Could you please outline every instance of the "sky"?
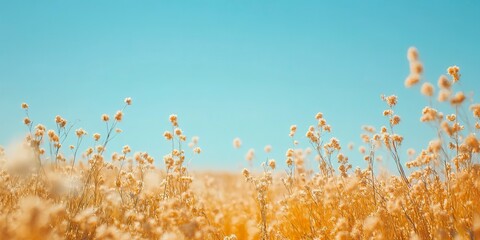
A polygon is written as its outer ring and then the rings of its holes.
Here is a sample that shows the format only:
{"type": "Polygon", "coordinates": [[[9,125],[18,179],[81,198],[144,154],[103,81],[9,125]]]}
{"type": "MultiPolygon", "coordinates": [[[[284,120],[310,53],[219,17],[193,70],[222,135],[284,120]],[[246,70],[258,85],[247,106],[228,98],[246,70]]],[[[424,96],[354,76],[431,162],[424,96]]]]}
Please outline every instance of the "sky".
{"type": "MultiPolygon", "coordinates": [[[[366,165],[357,151],[347,151],[347,143],[354,142],[356,149],[360,144],[361,125],[372,125],[378,128],[388,122],[381,114],[386,106],[380,99],[381,94],[396,94],[400,100],[395,112],[403,118],[397,132],[406,137],[401,152],[411,148],[421,151],[435,135],[432,129],[419,122],[421,110],[429,101],[419,93],[419,86],[409,89],[404,88],[404,80],[409,72],[406,50],[411,46],[417,46],[425,71],[423,80],[435,83],[450,65],[459,65],[462,76],[459,89],[468,92],[480,92],[480,2],[474,1],[216,1],[0,1],[0,145],[8,146],[26,134],[27,130],[22,121],[24,114],[19,104],[26,101],[30,106],[30,116],[34,123],[43,123],[52,128],[57,114],[89,132],[90,139],[82,144],[82,150],[92,144],[91,136],[96,132],[105,135],[105,127],[99,118],[103,113],[112,114],[123,107],[123,99],[130,96],[134,103],[126,109],[124,119],[118,126],[124,131],[107,147],[109,152],[121,150],[127,144],[135,151],[148,151],[161,165],[163,156],[169,152],[170,145],[163,137],[163,131],[171,129],[167,116],[173,113],[178,115],[180,126],[188,137],[199,136],[202,153],[191,160],[190,165],[193,169],[239,171],[247,165],[244,157],[249,148],[255,148],[257,155],[256,166],[269,157],[283,163],[286,149],[290,147],[289,128],[293,123],[298,125],[297,139],[302,147],[309,146],[305,133],[309,125],[316,125],[315,114],[322,111],[333,132],[325,138],[337,137],[354,167],[366,165]],[[243,143],[240,149],[232,148],[232,139],[240,137],[243,143]],[[269,143],[274,149],[269,155],[263,149],[269,143]]],[[[437,106],[449,113],[453,110],[445,104],[437,106]]],[[[390,159],[386,158],[383,164],[393,166],[390,159]]],[[[76,143],[72,135],[69,143],[76,143]]]]}

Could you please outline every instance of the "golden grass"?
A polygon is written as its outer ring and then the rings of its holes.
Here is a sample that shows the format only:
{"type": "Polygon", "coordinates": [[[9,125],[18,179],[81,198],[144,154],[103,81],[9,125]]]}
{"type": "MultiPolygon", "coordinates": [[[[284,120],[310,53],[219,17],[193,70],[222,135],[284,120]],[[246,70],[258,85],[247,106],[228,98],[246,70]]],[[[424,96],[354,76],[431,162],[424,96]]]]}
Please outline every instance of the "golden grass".
{"type": "MultiPolygon", "coordinates": [[[[359,149],[368,165],[365,169],[353,168],[336,138],[324,139],[325,133],[332,130],[321,112],[315,115],[316,125],[310,126],[304,137],[310,142],[318,164],[318,169],[307,169],[305,162],[311,152],[297,147],[286,150],[285,159],[288,171],[275,171],[277,164],[273,158],[262,164],[263,172],[257,173],[245,169],[239,174],[190,172],[185,166],[185,160],[202,153],[196,137],[188,145],[176,115],[170,115],[171,130],[164,133],[165,139],[171,142],[172,150],[164,156],[160,169],[154,165],[155,159],[147,153],[132,153],[128,145],[108,159],[104,152],[109,143],[120,130],[116,126],[123,120],[125,108],[132,104],[132,99],[126,98],[124,107],[111,118],[107,114],[101,117],[108,130],[103,134],[91,134],[96,144],[79,153],[83,139],[89,136],[83,128],[74,130],[77,140],[72,146],[62,146],[72,129],[66,120],[59,116],[55,117],[56,129],[47,130],[43,125],[33,125],[28,114],[29,105],[21,104],[27,115],[23,122],[29,130],[24,142],[8,159],[0,147],[0,239],[455,239],[480,239],[480,169],[479,160],[480,142],[476,135],[479,130],[480,104],[467,105],[467,97],[460,91],[454,91],[461,77],[459,67],[454,66],[447,69],[449,77],[441,75],[438,82],[439,91],[436,98],[434,84],[423,82],[419,91],[429,99],[429,104],[423,108],[420,120],[437,130],[437,136],[418,153],[408,149],[408,159],[403,159],[399,152],[404,137],[396,132],[396,126],[403,121],[394,111],[399,99],[395,96],[381,96],[386,105],[384,113],[386,126],[382,126],[379,131],[367,125],[361,137],[365,145],[359,149]],[[398,174],[375,173],[375,164],[379,151],[384,151],[395,164],[398,174]],[[438,101],[449,101],[453,112],[445,115],[434,108],[432,103],[438,101]],[[73,154],[68,160],[64,153],[69,149],[73,154]]],[[[412,87],[422,82],[423,67],[417,49],[409,48],[407,57],[410,63],[410,74],[405,81],[405,86],[412,87]]],[[[297,128],[294,124],[290,129],[293,146],[297,146],[297,128]]],[[[245,158],[250,161],[254,158],[254,151],[250,149],[245,158]]],[[[233,144],[237,149],[241,144],[241,139],[235,139],[233,144]]],[[[266,146],[265,151],[270,151],[272,146],[266,146]]]]}

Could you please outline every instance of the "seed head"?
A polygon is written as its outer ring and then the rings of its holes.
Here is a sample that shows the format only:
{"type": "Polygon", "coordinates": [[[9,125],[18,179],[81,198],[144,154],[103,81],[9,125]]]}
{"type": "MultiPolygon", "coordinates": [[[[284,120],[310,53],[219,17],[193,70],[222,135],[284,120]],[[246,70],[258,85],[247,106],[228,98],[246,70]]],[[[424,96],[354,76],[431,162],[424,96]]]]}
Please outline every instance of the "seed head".
{"type": "Polygon", "coordinates": [[[237,149],[241,147],[242,143],[240,139],[241,138],[235,138],[233,141],[233,147],[237,149]]]}
{"type": "Polygon", "coordinates": [[[123,112],[121,111],[117,111],[117,113],[115,115],[115,120],[119,122],[122,120],[123,116],[123,112]]]}
{"type": "Polygon", "coordinates": [[[99,133],[95,133],[94,135],[93,133],[93,137],[95,141],[98,141],[100,139],[101,135],[99,133]]]}
{"type": "Polygon", "coordinates": [[[132,101],[133,100],[129,97],[125,98],[124,102],[128,105],[131,105],[132,101]]]}
{"type": "Polygon", "coordinates": [[[421,88],[421,93],[426,96],[431,97],[433,96],[434,92],[434,88],[432,84],[427,82],[425,84],[424,82],[421,88]]]}
{"type": "Polygon", "coordinates": [[[103,114],[101,117],[102,121],[106,122],[109,121],[109,116],[107,114],[103,114]]]}

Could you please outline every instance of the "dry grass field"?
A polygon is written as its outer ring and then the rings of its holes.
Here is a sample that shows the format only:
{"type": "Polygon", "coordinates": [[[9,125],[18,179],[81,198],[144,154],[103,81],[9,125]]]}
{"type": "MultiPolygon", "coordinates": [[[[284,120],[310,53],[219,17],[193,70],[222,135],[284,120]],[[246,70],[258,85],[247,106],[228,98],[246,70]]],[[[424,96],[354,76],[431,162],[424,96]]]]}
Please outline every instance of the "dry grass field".
{"type": "MultiPolygon", "coordinates": [[[[128,114],[124,114],[124,108],[132,107],[132,99],[126,97],[123,109],[111,116],[105,115],[98,119],[105,122],[106,133],[88,133],[82,129],[72,129],[68,121],[60,116],[55,117],[56,128],[48,129],[41,124],[32,124],[28,104],[24,103],[26,134],[24,142],[14,153],[7,154],[0,148],[0,239],[480,239],[480,169],[479,160],[480,142],[477,136],[480,126],[480,104],[476,104],[459,89],[458,84],[462,80],[458,66],[449,67],[436,83],[429,83],[422,79],[423,66],[416,48],[409,48],[407,55],[410,66],[410,74],[405,81],[405,86],[417,89],[430,100],[427,106],[418,105],[419,118],[424,124],[437,130],[438,136],[416,149],[423,149],[417,152],[401,148],[403,139],[411,136],[396,132],[397,125],[402,124],[401,116],[396,115],[397,96],[393,95],[380,98],[385,102],[384,118],[385,126],[378,129],[366,126],[362,135],[363,146],[359,149],[368,165],[363,169],[353,166],[336,138],[324,138],[324,134],[332,129],[321,112],[312,117],[312,124],[307,131],[285,126],[285,138],[292,138],[292,149],[285,149],[285,159],[270,159],[259,166],[262,171],[244,170],[235,174],[215,172],[197,172],[186,167],[186,162],[202,152],[196,138],[187,138],[181,130],[182,116],[170,115],[171,127],[164,134],[165,141],[171,142],[171,151],[162,156],[152,156],[145,152],[136,152],[126,145],[121,152],[112,154],[104,152],[119,130],[117,125],[122,121],[128,121],[128,114]],[[394,175],[377,172],[375,164],[378,151],[385,151],[396,167],[394,175]],[[312,143],[312,152],[294,146],[297,138],[312,143]],[[443,113],[433,107],[439,102],[450,102],[449,112],[443,113]],[[96,145],[78,147],[85,138],[93,138],[96,145]],[[310,156],[319,163],[311,170],[305,163],[310,156]],[[278,161],[286,161],[287,171],[277,168],[278,161]],[[64,142],[68,135],[77,135],[74,143],[64,142]]],[[[233,145],[240,145],[240,140],[236,139],[233,145]]],[[[253,153],[249,153],[246,158],[251,160],[253,153]]]]}

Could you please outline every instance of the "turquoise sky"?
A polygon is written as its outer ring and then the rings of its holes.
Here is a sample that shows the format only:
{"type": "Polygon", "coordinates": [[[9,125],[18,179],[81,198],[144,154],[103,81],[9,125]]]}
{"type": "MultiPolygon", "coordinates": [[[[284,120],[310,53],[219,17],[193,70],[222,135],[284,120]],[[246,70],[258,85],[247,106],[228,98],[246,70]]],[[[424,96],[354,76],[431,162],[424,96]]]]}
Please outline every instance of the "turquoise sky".
{"type": "MultiPolygon", "coordinates": [[[[192,166],[197,169],[219,169],[236,171],[246,166],[244,155],[249,148],[255,148],[258,154],[257,162],[266,158],[262,148],[270,143],[274,150],[269,156],[283,162],[285,150],[290,147],[289,126],[296,123],[299,127],[298,141],[308,147],[304,134],[308,126],[315,123],[314,115],[321,110],[333,128],[333,133],[345,148],[350,141],[359,146],[362,125],[369,124],[378,127],[387,123],[381,114],[385,107],[379,95],[396,93],[399,97],[398,114],[403,117],[399,132],[404,134],[406,140],[402,149],[423,147],[435,134],[419,122],[420,113],[427,100],[419,94],[419,88],[405,89],[403,82],[409,71],[406,53],[408,47],[417,46],[425,68],[425,79],[435,82],[448,66],[457,64],[461,68],[462,76],[460,89],[480,92],[480,5],[478,1],[199,1],[0,1],[0,145],[6,145],[27,131],[22,124],[24,114],[20,107],[21,102],[29,102],[32,120],[52,126],[55,115],[59,114],[87,130],[91,135],[96,132],[104,133],[104,124],[99,120],[102,113],[112,114],[121,107],[126,96],[133,97],[133,105],[125,111],[125,120],[119,126],[125,131],[109,146],[109,151],[121,151],[122,145],[129,144],[134,151],[148,151],[159,160],[168,152],[169,144],[162,138],[163,131],[169,129],[168,115],[177,113],[181,126],[188,136],[199,135],[203,153],[192,161],[192,166]],[[239,136],[244,143],[240,150],[233,149],[232,140],[239,136]]],[[[346,151],[354,165],[365,165],[356,152],[346,151]]],[[[94,141],[83,143],[82,149],[94,141]]]]}

